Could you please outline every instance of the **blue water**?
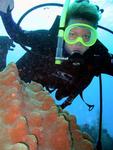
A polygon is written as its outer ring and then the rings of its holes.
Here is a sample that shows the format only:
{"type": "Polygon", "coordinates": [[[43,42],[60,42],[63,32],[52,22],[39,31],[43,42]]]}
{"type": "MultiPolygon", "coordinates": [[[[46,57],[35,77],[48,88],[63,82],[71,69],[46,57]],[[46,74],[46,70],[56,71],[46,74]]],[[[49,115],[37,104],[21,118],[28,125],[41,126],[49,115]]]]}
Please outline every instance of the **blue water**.
{"type": "MultiPolygon", "coordinates": [[[[89,104],[93,104],[95,105],[94,109],[90,112],[89,112],[87,107],[83,102],[79,96],[75,99],[71,106],[69,106],[65,109],[71,114],[75,115],[77,119],[77,123],[81,125],[86,123],[92,125],[97,124],[98,126],[99,110],[99,81],[98,77],[95,77],[90,85],[87,87],[83,93],[84,98],[89,104]]],[[[48,29],[52,24],[56,16],[56,15],[61,13],[61,8],[55,7],[53,12],[53,8],[49,8],[37,10],[34,11],[27,16],[21,24],[22,28],[26,30],[34,30],[39,28],[48,29]],[[48,22],[50,23],[46,24],[45,23],[47,19],[49,20],[48,22]],[[31,24],[32,21],[32,26],[31,24]]],[[[113,108],[113,79],[111,76],[102,74],[103,94],[103,128],[107,129],[108,133],[113,137],[113,108]]],[[[113,1],[111,0],[101,0],[97,2],[96,0],[91,0],[96,4],[97,4],[102,8],[105,10],[102,16],[102,18],[99,24],[113,30],[113,18],[112,14],[113,6],[113,1]]],[[[27,10],[33,6],[37,5],[40,3],[44,3],[47,1],[41,0],[37,2],[34,0],[31,2],[27,0],[24,0],[25,5],[23,5],[24,7],[20,5],[23,4],[23,0],[18,0],[20,1],[15,1],[15,7],[13,11],[13,17],[16,22],[17,22],[21,15],[27,10]]],[[[110,53],[113,53],[113,35],[104,31],[100,29],[99,30],[99,37],[100,41],[104,43],[104,45],[108,48],[110,53]]],[[[7,60],[7,64],[11,62],[16,62],[25,52],[17,43],[14,51],[9,51],[8,53],[7,60]]],[[[0,35],[7,35],[7,34],[2,23],[1,18],[0,20],[0,35]]],[[[54,0],[55,3],[56,2],[65,2],[62,0],[54,0]]],[[[50,1],[50,0],[47,2],[53,2],[52,0],[50,1]]],[[[52,95],[54,98],[54,93],[52,95]]]]}

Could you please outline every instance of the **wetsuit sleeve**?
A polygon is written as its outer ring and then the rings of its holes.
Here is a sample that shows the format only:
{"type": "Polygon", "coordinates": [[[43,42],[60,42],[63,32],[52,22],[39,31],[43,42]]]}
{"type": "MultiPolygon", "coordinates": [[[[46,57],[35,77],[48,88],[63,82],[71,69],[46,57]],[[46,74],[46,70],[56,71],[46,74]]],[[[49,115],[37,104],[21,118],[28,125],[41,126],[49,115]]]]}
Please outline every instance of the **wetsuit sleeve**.
{"type": "Polygon", "coordinates": [[[6,30],[9,35],[16,43],[23,44],[27,46],[33,47],[32,46],[43,41],[43,34],[46,34],[44,33],[48,34],[46,32],[47,32],[49,31],[43,30],[28,31],[22,30],[22,28],[15,23],[12,17],[11,12],[6,12],[8,13],[2,13],[1,16],[2,20],[6,30]]]}

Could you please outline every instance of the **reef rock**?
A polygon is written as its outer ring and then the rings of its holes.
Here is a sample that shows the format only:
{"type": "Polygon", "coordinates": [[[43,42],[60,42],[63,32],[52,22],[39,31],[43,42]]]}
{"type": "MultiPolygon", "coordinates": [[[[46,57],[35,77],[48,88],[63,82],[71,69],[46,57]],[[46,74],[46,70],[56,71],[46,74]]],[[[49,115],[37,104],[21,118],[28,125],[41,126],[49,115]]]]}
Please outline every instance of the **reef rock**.
{"type": "Polygon", "coordinates": [[[26,83],[20,79],[16,65],[14,63],[10,63],[4,71],[0,72],[0,150],[93,150],[93,146],[91,142],[88,138],[84,138],[83,134],[80,131],[76,122],[76,118],[70,115],[62,110],[58,108],[49,94],[40,84],[34,82],[26,83]]]}

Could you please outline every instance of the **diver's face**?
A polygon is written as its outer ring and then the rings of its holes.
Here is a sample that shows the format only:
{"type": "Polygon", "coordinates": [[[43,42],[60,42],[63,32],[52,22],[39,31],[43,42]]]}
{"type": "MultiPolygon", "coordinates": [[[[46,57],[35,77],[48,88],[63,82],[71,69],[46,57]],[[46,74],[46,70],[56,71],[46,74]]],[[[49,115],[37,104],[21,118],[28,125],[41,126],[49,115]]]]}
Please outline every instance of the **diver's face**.
{"type": "MultiPolygon", "coordinates": [[[[83,44],[79,42],[75,44],[71,44],[65,43],[64,47],[65,45],[65,51],[66,49],[67,53],[71,55],[72,54],[76,52],[80,53],[82,55],[83,54],[87,51],[89,47],[83,45],[83,44]]],[[[87,41],[89,36],[90,36],[89,33],[90,35],[89,31],[81,28],[78,29],[72,30],[71,31],[69,37],[69,38],[73,40],[73,38],[75,38],[76,36],[80,37],[78,36],[85,38],[83,39],[87,41]]],[[[87,23],[88,25],[88,22],[81,20],[80,20],[76,19],[78,20],[70,19],[68,25],[74,24],[77,23],[87,23]]]]}

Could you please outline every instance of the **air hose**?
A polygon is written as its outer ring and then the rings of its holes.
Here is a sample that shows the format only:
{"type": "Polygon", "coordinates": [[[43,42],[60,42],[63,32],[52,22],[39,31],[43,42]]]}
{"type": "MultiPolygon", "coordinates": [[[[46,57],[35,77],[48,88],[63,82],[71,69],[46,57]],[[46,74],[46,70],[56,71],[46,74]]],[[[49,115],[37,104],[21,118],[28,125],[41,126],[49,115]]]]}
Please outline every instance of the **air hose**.
{"type": "Polygon", "coordinates": [[[99,78],[100,92],[100,111],[99,116],[100,114],[99,119],[99,125],[98,138],[96,148],[98,150],[102,150],[102,141],[101,143],[102,137],[102,118],[103,110],[102,103],[103,105],[102,91],[102,78],[100,73],[99,78]]]}

